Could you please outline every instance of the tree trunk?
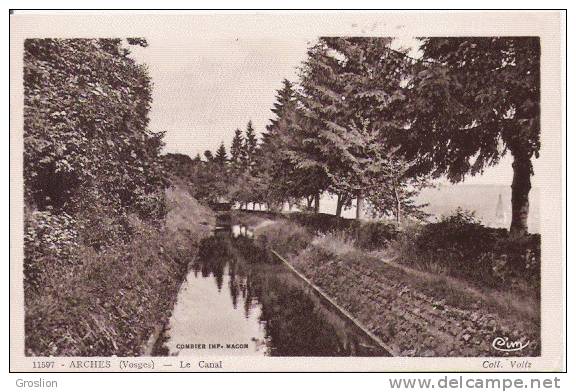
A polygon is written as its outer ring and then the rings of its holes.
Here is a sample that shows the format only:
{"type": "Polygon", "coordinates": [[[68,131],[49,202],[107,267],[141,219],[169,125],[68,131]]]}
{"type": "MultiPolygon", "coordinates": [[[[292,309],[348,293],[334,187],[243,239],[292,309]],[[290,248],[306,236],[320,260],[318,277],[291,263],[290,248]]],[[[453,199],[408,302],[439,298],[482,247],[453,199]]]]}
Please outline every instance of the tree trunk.
{"type": "Polygon", "coordinates": [[[319,213],[320,203],[320,192],[319,192],[314,195],[314,211],[317,215],[319,213]]]}
{"type": "Polygon", "coordinates": [[[511,199],[512,209],[512,216],[510,230],[511,237],[520,237],[525,235],[528,231],[527,221],[529,210],[529,194],[531,187],[531,180],[532,168],[530,158],[522,154],[513,155],[514,160],[512,166],[513,170],[512,193],[511,199]]]}
{"type": "Polygon", "coordinates": [[[363,196],[361,191],[358,191],[357,196],[357,202],[356,215],[356,219],[361,219],[362,215],[363,201],[363,196]]]}
{"type": "Polygon", "coordinates": [[[344,203],[344,197],[340,194],[338,194],[337,203],[336,214],[334,214],[338,217],[341,217],[342,208],[344,203]]]}
{"type": "Polygon", "coordinates": [[[394,192],[396,207],[396,221],[399,226],[401,219],[401,205],[397,187],[398,186],[394,185],[394,192]]]}
{"type": "Polygon", "coordinates": [[[311,209],[312,207],[313,198],[312,196],[308,196],[306,199],[307,201],[307,205],[308,209],[311,209]]]}

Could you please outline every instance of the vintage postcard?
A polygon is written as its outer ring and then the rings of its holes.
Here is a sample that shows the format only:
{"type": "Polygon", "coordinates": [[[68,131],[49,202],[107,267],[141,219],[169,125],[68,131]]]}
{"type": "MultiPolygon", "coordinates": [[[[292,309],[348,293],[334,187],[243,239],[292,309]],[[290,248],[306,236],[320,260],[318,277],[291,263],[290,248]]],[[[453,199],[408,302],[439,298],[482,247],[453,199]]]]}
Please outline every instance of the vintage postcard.
{"type": "Polygon", "coordinates": [[[565,361],[562,160],[562,114],[563,16],[560,11],[520,12],[278,12],[266,11],[78,12],[14,11],[10,17],[11,258],[10,371],[68,372],[331,371],[562,371],[565,361]]]}

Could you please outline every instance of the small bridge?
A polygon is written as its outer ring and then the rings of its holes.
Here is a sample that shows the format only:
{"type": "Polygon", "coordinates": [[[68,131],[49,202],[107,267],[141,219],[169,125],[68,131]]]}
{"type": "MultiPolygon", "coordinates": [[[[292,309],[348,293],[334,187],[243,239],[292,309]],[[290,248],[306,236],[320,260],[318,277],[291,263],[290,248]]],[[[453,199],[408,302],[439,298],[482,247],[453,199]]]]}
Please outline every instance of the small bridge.
{"type": "Polygon", "coordinates": [[[231,226],[231,212],[233,205],[233,203],[229,201],[222,198],[221,198],[209,204],[210,208],[216,213],[216,223],[217,227],[223,228],[227,228],[231,226]]]}

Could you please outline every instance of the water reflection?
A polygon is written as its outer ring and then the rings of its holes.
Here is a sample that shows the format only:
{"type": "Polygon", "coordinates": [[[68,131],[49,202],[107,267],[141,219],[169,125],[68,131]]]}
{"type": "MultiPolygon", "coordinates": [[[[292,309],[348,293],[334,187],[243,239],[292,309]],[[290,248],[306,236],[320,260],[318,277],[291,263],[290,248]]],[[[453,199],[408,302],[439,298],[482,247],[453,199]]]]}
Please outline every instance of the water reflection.
{"type": "Polygon", "coordinates": [[[260,241],[253,241],[254,233],[249,228],[237,226],[226,230],[220,230],[202,243],[198,258],[192,263],[190,272],[180,291],[168,328],[165,332],[163,348],[157,350],[157,355],[258,355],[281,356],[341,356],[358,355],[363,356],[388,355],[384,351],[303,281],[261,246],[256,246],[260,241]]]}

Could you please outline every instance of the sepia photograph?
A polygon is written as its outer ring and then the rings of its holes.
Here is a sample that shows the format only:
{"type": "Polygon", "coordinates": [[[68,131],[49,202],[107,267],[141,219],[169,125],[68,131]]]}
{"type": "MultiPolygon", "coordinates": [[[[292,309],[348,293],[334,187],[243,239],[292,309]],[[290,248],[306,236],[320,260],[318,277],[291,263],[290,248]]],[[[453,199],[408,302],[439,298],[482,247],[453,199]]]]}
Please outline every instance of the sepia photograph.
{"type": "Polygon", "coordinates": [[[11,115],[11,174],[19,173],[12,207],[18,223],[11,226],[11,276],[11,351],[14,364],[29,371],[98,371],[307,370],[306,357],[320,370],[427,370],[425,359],[438,369],[497,371],[559,370],[563,354],[561,204],[560,29],[560,13],[547,12],[405,14],[367,13],[129,15],[37,15],[11,14],[11,115]],[[246,356],[258,366],[239,365],[246,356]],[[287,362],[265,362],[275,356],[287,362]]]}

